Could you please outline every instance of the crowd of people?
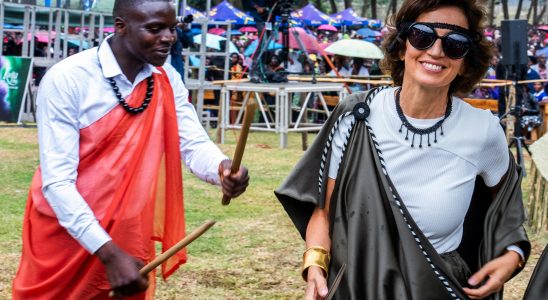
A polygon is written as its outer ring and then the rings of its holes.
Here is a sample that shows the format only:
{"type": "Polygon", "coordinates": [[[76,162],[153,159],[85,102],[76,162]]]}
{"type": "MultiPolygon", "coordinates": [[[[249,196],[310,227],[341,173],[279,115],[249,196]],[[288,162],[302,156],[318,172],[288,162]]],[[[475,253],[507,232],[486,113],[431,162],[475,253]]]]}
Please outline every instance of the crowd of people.
{"type": "MultiPolygon", "coordinates": [[[[254,62],[259,60],[262,64],[261,71],[266,74],[271,73],[297,74],[360,79],[368,79],[383,75],[378,60],[328,54],[328,52],[306,52],[301,49],[289,49],[289,53],[285,55],[279,44],[273,49],[268,48],[259,59],[257,57],[261,49],[257,46],[262,34],[259,29],[265,28],[246,25],[238,30],[231,30],[231,42],[236,50],[230,53],[229,68],[229,79],[249,78],[254,62]]],[[[532,131],[543,124],[543,115],[540,110],[539,103],[548,100],[548,73],[547,68],[548,44],[548,26],[531,26],[528,30],[528,42],[527,49],[528,61],[526,72],[521,79],[539,80],[539,82],[527,84],[518,90],[522,103],[523,111],[521,121],[524,135],[529,136],[532,131]]],[[[325,49],[329,45],[342,39],[357,39],[369,41],[380,47],[387,35],[391,30],[389,26],[379,27],[376,22],[371,27],[367,25],[336,27],[330,26],[326,29],[319,26],[304,28],[307,34],[314,37],[321,49],[325,49]]],[[[197,73],[184,68],[184,58],[181,54],[184,49],[196,50],[199,46],[191,38],[201,31],[193,29],[191,23],[179,23],[177,29],[178,40],[172,47],[169,61],[180,74],[184,81],[186,71],[188,77],[196,77],[197,73]]],[[[489,63],[489,67],[485,75],[485,79],[508,79],[508,73],[501,61],[502,34],[499,28],[487,25],[483,33],[486,39],[493,44],[495,50],[489,63]]],[[[499,111],[507,111],[505,102],[508,92],[505,87],[495,87],[479,86],[464,97],[479,99],[492,99],[500,101],[499,111]]],[[[22,32],[4,30],[2,55],[21,56],[24,38],[22,32]]],[[[222,56],[206,57],[206,66],[205,79],[211,81],[224,79],[225,60],[222,56]]],[[[33,56],[50,58],[63,57],[62,42],[60,52],[55,55],[52,40],[49,44],[37,38],[34,44],[33,56]]],[[[38,85],[46,71],[46,67],[36,66],[33,70],[34,85],[38,85]]],[[[371,85],[350,83],[349,87],[352,92],[367,90],[371,85]]],[[[80,48],[68,42],[66,56],[76,55],[80,48]]],[[[217,26],[209,30],[215,34],[226,35],[226,29],[217,26]]],[[[219,93],[215,92],[212,105],[218,105],[219,93]]],[[[69,31],[74,34],[78,34],[81,28],[71,27],[69,31]]],[[[190,59],[191,64],[199,66],[199,59],[190,59]]],[[[319,106],[317,98],[311,102],[309,106],[319,106]]],[[[97,46],[99,39],[95,39],[89,46],[97,46]]],[[[221,49],[208,49],[208,51],[225,51],[221,49]]],[[[269,30],[263,39],[273,33],[269,30]]],[[[86,38],[89,33],[82,29],[86,38]]],[[[210,113],[215,116],[216,110],[210,113]]],[[[271,99],[266,95],[267,100],[271,99]]]]}
{"type": "MultiPolygon", "coordinates": [[[[317,76],[338,77],[357,79],[370,79],[383,75],[378,60],[329,54],[325,52],[305,54],[301,49],[290,49],[284,61],[283,49],[266,50],[260,59],[265,73],[277,73],[309,75],[313,73],[317,76]]],[[[315,37],[321,49],[341,39],[357,39],[369,41],[380,47],[390,30],[389,27],[379,28],[370,28],[365,25],[368,30],[363,31],[365,26],[337,28],[333,27],[329,30],[321,30],[317,28],[305,28],[308,34],[315,37]],[[360,34],[367,32],[367,37],[360,34]]],[[[520,79],[535,80],[546,80],[548,76],[546,64],[546,58],[548,54],[548,28],[541,26],[530,26],[528,34],[528,47],[527,52],[529,59],[526,75],[520,79]]],[[[261,32],[251,31],[247,29],[243,32],[232,31],[231,40],[239,51],[230,53],[230,79],[247,78],[252,70],[253,62],[258,60],[252,58],[260,51],[250,51],[249,47],[255,42],[255,48],[261,32]]],[[[522,98],[524,113],[521,119],[524,130],[524,134],[529,135],[533,129],[542,125],[543,117],[538,104],[543,101],[548,101],[548,83],[540,81],[536,83],[530,83],[518,92],[522,98]]],[[[484,77],[486,79],[508,79],[505,67],[501,62],[502,35],[500,29],[493,27],[487,27],[483,33],[487,41],[493,44],[495,50],[489,62],[489,67],[484,77]]],[[[478,99],[491,99],[505,101],[504,87],[495,87],[491,88],[479,86],[467,94],[461,96],[478,99]]],[[[224,68],[224,59],[220,57],[212,57],[206,59],[206,80],[223,80],[224,68]]],[[[364,91],[372,86],[365,84],[348,84],[352,92],[364,91]]],[[[224,30],[217,28],[216,32],[222,34],[224,30]]],[[[506,110],[506,106],[500,105],[500,110],[506,110]]],[[[199,47],[190,43],[190,47],[199,47]]],[[[191,34],[189,29],[186,34],[191,34]]],[[[217,96],[214,103],[218,101],[217,96]]]]}

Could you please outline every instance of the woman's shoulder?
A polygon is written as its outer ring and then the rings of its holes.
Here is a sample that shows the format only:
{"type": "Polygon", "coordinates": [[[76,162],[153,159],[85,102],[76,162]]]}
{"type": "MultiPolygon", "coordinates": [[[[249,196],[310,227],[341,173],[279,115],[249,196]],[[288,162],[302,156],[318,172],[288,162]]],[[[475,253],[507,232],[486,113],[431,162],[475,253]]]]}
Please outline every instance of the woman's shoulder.
{"type": "Polygon", "coordinates": [[[486,122],[493,122],[495,119],[498,123],[498,117],[493,114],[490,110],[478,108],[475,107],[458,97],[453,97],[453,105],[458,106],[463,117],[467,118],[467,121],[472,123],[477,122],[483,123],[486,122]]]}
{"type": "Polygon", "coordinates": [[[460,132],[464,133],[471,138],[479,139],[481,141],[488,140],[491,138],[496,138],[503,133],[498,116],[489,110],[474,107],[460,98],[454,96],[453,101],[454,108],[456,107],[458,123],[457,126],[460,132]]]}

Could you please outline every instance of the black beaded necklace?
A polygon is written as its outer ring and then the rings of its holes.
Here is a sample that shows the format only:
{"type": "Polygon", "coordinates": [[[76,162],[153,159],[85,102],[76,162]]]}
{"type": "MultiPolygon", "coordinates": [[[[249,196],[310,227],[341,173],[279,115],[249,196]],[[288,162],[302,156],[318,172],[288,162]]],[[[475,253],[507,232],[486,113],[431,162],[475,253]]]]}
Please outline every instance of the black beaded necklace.
{"type": "MultiPolygon", "coordinates": [[[[129,105],[122,96],[116,83],[114,77],[107,78],[117,98],[120,105],[128,112],[135,115],[141,113],[148,107],[151,100],[153,94],[153,90],[154,82],[152,75],[147,78],[147,91],[145,97],[140,107],[130,107],[129,105]]],[[[102,66],[99,61],[99,65],[102,71],[102,66]]],[[[97,49],[98,54],[99,53],[100,45],[97,49]]]]}
{"type": "Polygon", "coordinates": [[[399,129],[399,132],[402,133],[403,126],[407,129],[406,134],[405,140],[409,140],[409,132],[413,133],[411,147],[414,147],[415,135],[419,135],[420,141],[419,148],[422,148],[423,139],[423,135],[426,135],[427,137],[428,146],[431,147],[430,138],[430,134],[434,133],[434,143],[437,143],[437,130],[440,129],[440,135],[443,136],[444,135],[443,128],[443,123],[448,117],[451,113],[452,109],[452,102],[450,96],[448,99],[445,113],[443,118],[437,122],[433,126],[426,128],[417,128],[412,125],[407,119],[404,114],[400,104],[400,97],[401,89],[396,90],[396,100],[395,98],[397,112],[402,124],[399,129]]]}
{"type": "Polygon", "coordinates": [[[137,114],[141,113],[148,107],[152,97],[153,93],[154,80],[153,80],[152,75],[147,78],[147,90],[145,98],[143,102],[140,107],[130,107],[129,105],[122,96],[116,83],[113,77],[107,78],[107,79],[112,87],[120,105],[128,112],[132,114],[137,114]]]}

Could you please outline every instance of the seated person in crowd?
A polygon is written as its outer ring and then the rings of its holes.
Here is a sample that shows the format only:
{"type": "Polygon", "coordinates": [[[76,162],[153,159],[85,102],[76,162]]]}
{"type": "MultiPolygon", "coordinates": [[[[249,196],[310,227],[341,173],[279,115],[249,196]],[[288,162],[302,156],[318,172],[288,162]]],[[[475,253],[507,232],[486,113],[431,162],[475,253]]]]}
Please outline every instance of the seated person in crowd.
{"type": "Polygon", "coordinates": [[[533,94],[537,101],[538,102],[548,100],[548,95],[544,89],[544,87],[542,83],[540,82],[536,82],[533,84],[534,92],[533,94]]]}

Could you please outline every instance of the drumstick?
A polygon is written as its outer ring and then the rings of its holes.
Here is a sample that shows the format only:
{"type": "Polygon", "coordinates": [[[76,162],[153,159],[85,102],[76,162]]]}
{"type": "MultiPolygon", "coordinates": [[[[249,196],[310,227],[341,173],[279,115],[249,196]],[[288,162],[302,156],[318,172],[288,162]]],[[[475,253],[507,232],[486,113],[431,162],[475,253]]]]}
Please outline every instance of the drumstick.
{"type": "MultiPolygon", "coordinates": [[[[244,120],[242,125],[240,134],[232,162],[231,169],[231,174],[237,173],[240,167],[241,162],[245,148],[247,138],[249,131],[255,112],[256,107],[257,105],[254,101],[250,101],[246,106],[244,120]]],[[[226,205],[230,204],[231,197],[223,195],[222,201],[222,205],[226,205]]]]}
{"type": "MultiPolygon", "coordinates": [[[[140,276],[146,276],[150,272],[163,263],[168,259],[184,248],[189,244],[199,237],[213,226],[217,222],[210,220],[205,223],[186,236],[181,240],[173,246],[161,254],[156,257],[149,263],[139,270],[140,276]]],[[[115,295],[114,291],[109,292],[109,297],[114,297],[115,295]]]]}
{"type": "Polygon", "coordinates": [[[346,269],[346,264],[344,263],[341,267],[334,280],[331,287],[329,289],[328,294],[325,299],[327,300],[331,300],[335,294],[336,291],[338,287],[346,269]]]}

